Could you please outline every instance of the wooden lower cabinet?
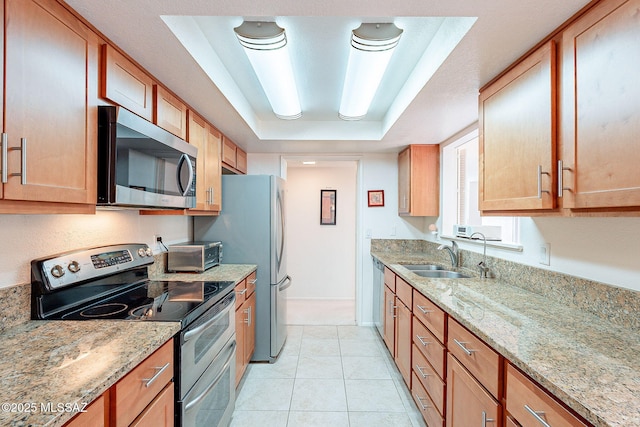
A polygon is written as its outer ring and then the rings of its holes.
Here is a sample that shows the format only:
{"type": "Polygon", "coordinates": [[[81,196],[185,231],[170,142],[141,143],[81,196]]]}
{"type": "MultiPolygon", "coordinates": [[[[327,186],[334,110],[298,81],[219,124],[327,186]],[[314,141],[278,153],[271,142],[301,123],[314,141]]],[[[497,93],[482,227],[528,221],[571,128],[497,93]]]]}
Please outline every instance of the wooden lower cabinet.
{"type": "Polygon", "coordinates": [[[395,293],[385,285],[384,294],[384,321],[383,326],[384,334],[383,338],[386,346],[390,352],[392,356],[395,356],[395,320],[396,322],[395,293]]]}
{"type": "Polygon", "coordinates": [[[236,316],[235,314],[236,328],[236,387],[238,386],[253,355],[255,348],[256,329],[255,328],[255,316],[256,302],[255,285],[256,273],[254,272],[236,285],[236,316]]]}
{"type": "Polygon", "coordinates": [[[556,427],[585,427],[589,424],[584,423],[563,407],[542,389],[513,366],[509,363],[507,366],[506,383],[506,408],[509,414],[515,418],[518,422],[524,426],[533,426],[544,425],[541,420],[549,425],[556,427]]]}
{"type": "Polygon", "coordinates": [[[67,423],[66,422],[65,427],[84,427],[88,426],[97,427],[104,427],[109,426],[109,392],[107,391],[85,408],[86,412],[82,412],[78,414],[67,423]]]}
{"type": "Polygon", "coordinates": [[[174,408],[174,385],[172,381],[165,388],[154,400],[136,420],[132,423],[130,427],[169,427],[174,425],[174,419],[175,415],[174,408]]]}
{"type": "Polygon", "coordinates": [[[444,427],[444,420],[437,410],[435,405],[428,394],[420,381],[417,377],[415,372],[412,373],[412,382],[411,393],[414,400],[428,427],[444,427]]]}
{"type": "Polygon", "coordinates": [[[413,319],[413,342],[422,353],[433,368],[440,378],[445,378],[446,370],[446,347],[437,340],[433,334],[415,317],[413,319]]]}
{"type": "Polygon", "coordinates": [[[520,427],[520,425],[509,416],[506,417],[505,426],[508,427],[520,427]]]}
{"type": "MultiPolygon", "coordinates": [[[[412,363],[414,376],[412,381],[418,380],[424,389],[429,395],[436,408],[441,415],[445,415],[445,403],[446,389],[444,381],[441,379],[415,344],[412,347],[412,363]]],[[[415,384],[412,383],[412,389],[415,384]]]]}
{"type": "Polygon", "coordinates": [[[501,426],[502,411],[500,405],[456,359],[449,353],[447,364],[447,400],[446,427],[492,426],[501,426]]]}
{"type": "Polygon", "coordinates": [[[396,312],[397,314],[395,326],[396,327],[395,334],[396,348],[394,360],[407,386],[411,388],[411,374],[412,368],[411,364],[412,340],[412,312],[403,303],[399,298],[396,298],[396,312]]]}

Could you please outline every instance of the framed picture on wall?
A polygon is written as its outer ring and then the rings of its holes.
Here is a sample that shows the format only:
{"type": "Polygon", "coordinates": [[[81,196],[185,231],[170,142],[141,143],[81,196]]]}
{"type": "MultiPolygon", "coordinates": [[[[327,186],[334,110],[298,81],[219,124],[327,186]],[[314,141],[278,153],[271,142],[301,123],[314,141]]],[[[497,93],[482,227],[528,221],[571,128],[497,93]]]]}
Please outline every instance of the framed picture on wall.
{"type": "Polygon", "coordinates": [[[336,206],[337,190],[321,190],[320,211],[320,225],[336,225],[336,206]]]}
{"type": "Polygon", "coordinates": [[[368,193],[368,207],[383,207],[384,205],[384,190],[369,190],[368,193]]]}

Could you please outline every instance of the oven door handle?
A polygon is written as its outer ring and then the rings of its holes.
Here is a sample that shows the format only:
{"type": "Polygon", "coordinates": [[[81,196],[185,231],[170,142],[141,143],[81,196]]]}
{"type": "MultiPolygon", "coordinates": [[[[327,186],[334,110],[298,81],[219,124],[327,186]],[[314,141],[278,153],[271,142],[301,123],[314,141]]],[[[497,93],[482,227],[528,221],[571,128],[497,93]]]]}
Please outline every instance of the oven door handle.
{"type": "Polygon", "coordinates": [[[192,338],[194,336],[200,334],[204,330],[224,316],[226,315],[235,301],[235,294],[232,293],[232,297],[228,299],[225,303],[225,307],[216,315],[201,325],[193,329],[186,332],[183,338],[185,342],[192,338]]]}
{"type": "Polygon", "coordinates": [[[236,347],[236,343],[237,342],[233,341],[229,348],[230,355],[222,368],[220,372],[207,388],[198,396],[185,405],[184,411],[187,412],[201,401],[219,382],[222,378],[229,366],[233,359],[232,355],[236,347]]]}

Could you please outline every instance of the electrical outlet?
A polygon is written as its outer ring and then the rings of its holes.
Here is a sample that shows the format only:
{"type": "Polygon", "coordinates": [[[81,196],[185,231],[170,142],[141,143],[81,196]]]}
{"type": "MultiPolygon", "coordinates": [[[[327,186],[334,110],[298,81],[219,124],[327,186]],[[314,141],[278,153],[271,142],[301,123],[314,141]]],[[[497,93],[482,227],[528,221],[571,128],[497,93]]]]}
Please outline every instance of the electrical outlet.
{"type": "Polygon", "coordinates": [[[540,246],[539,259],[539,263],[545,265],[549,266],[550,264],[550,245],[549,243],[545,243],[540,246]]]}
{"type": "Polygon", "coordinates": [[[366,228],[365,234],[365,238],[370,239],[372,238],[372,229],[368,228],[367,230],[366,228]]]}

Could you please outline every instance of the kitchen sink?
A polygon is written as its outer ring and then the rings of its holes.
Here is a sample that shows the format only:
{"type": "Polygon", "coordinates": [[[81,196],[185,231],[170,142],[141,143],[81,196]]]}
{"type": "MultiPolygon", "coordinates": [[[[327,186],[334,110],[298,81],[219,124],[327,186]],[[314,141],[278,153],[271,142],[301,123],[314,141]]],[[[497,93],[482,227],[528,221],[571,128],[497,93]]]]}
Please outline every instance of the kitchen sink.
{"type": "Polygon", "coordinates": [[[432,264],[416,264],[414,265],[403,265],[403,267],[407,268],[407,269],[412,271],[421,270],[444,270],[444,268],[438,265],[432,264]]]}
{"type": "Polygon", "coordinates": [[[422,277],[433,278],[469,278],[470,276],[457,272],[445,270],[412,270],[413,273],[422,277]]]}

